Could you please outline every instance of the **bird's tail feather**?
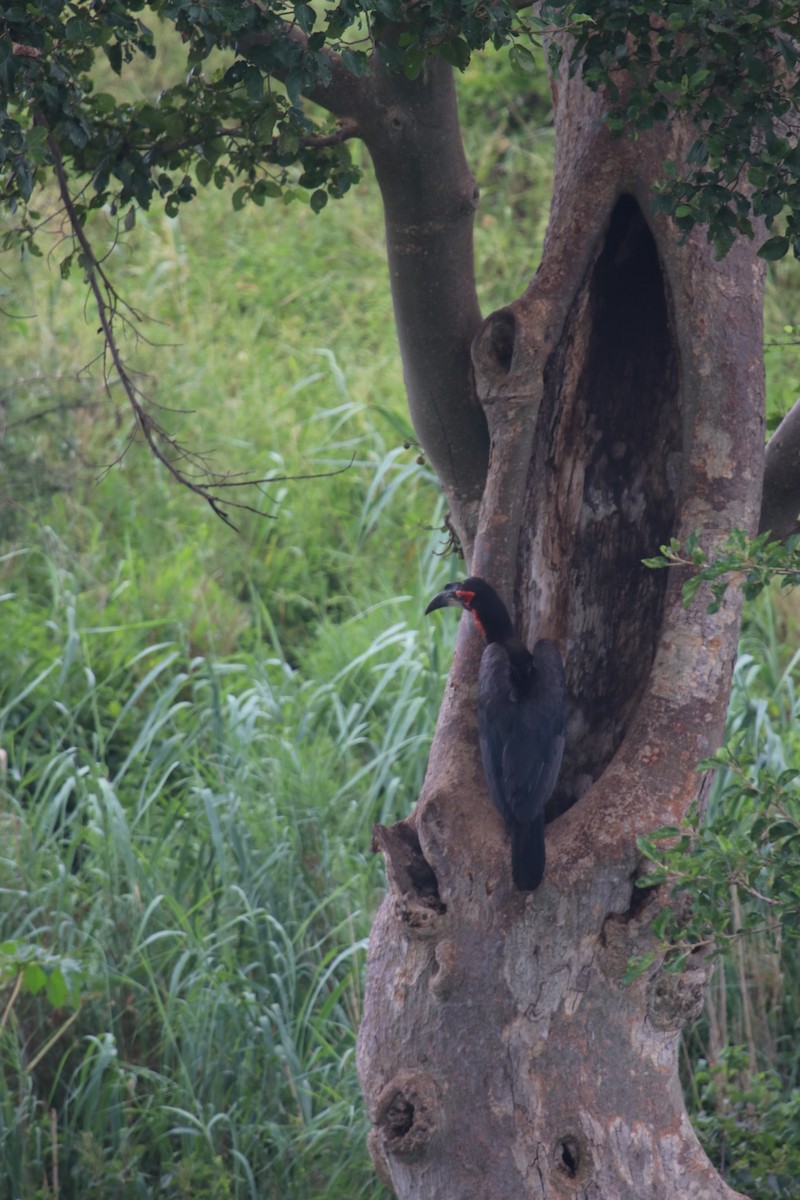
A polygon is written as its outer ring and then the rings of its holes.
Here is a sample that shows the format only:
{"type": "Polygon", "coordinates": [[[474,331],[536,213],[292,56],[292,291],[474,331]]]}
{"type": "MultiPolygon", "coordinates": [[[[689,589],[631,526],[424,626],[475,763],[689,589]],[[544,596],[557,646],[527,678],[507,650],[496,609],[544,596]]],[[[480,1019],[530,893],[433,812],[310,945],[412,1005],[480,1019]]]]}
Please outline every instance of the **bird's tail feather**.
{"type": "Polygon", "coordinates": [[[518,825],[511,829],[512,875],[515,886],[520,890],[529,891],[538,887],[544,874],[545,860],[544,814],[542,811],[530,825],[518,825]]]}

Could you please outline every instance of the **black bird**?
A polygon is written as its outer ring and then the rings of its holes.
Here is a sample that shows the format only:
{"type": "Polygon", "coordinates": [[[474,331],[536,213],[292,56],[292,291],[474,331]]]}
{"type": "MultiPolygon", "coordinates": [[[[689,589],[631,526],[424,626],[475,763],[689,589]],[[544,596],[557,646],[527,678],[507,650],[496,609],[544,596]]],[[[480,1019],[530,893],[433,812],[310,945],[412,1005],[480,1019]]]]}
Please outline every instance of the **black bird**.
{"type": "Polygon", "coordinates": [[[475,576],[460,582],[448,583],[426,608],[426,614],[448,605],[459,606],[470,612],[487,643],[481,658],[478,680],[478,726],[481,755],[490,795],[505,822],[511,836],[512,876],[517,889],[532,890],[540,884],[545,868],[545,805],[553,791],[561,765],[564,746],[565,714],[565,677],[560,653],[554,641],[538,639],[531,654],[516,635],[504,603],[490,585],[475,576]]]}

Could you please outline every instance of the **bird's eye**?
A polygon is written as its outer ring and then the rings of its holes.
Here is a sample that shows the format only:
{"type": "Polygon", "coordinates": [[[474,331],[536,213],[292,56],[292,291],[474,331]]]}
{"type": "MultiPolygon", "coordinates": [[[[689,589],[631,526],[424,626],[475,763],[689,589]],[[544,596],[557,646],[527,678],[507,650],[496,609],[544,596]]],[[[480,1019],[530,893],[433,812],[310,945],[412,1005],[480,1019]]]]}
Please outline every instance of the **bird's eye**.
{"type": "Polygon", "coordinates": [[[460,590],[455,593],[457,597],[467,608],[471,608],[476,594],[472,591],[460,590]]]}

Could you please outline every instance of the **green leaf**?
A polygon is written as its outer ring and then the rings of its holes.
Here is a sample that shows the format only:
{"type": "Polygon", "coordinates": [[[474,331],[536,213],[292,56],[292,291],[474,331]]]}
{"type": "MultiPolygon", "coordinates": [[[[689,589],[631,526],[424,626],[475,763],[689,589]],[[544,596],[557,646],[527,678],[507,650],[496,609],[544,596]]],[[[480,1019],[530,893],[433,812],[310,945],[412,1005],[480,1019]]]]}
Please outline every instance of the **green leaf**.
{"type": "Polygon", "coordinates": [[[255,184],[253,189],[254,195],[265,197],[277,198],[282,195],[283,190],[279,184],[273,180],[269,179],[262,179],[255,184]]]}
{"type": "Polygon", "coordinates": [[[685,582],[682,589],[682,600],[684,607],[688,608],[694,599],[703,581],[702,576],[698,575],[685,582]]]}
{"type": "Polygon", "coordinates": [[[652,840],[660,840],[676,838],[680,836],[681,830],[675,826],[662,826],[652,832],[647,836],[652,840]]]}
{"type": "Polygon", "coordinates": [[[34,995],[38,994],[46,985],[47,977],[42,967],[36,963],[29,963],[23,967],[23,987],[29,994],[34,995]]]}
{"type": "Polygon", "coordinates": [[[652,923],[651,929],[654,936],[660,940],[664,939],[668,934],[670,928],[674,921],[674,914],[671,908],[666,904],[656,916],[652,923]]]}
{"type": "Polygon", "coordinates": [[[362,76],[368,73],[370,68],[369,58],[365,52],[348,48],[342,50],[341,58],[346,68],[353,74],[357,76],[362,76]]]}
{"type": "Polygon", "coordinates": [[[254,102],[258,102],[262,98],[264,87],[262,75],[258,68],[248,63],[243,65],[242,80],[249,99],[254,102]]]}
{"type": "Polygon", "coordinates": [[[198,182],[201,186],[205,186],[211,181],[214,170],[213,164],[204,159],[199,159],[195,166],[195,174],[198,182]]]}
{"type": "Polygon", "coordinates": [[[531,51],[526,46],[516,43],[509,49],[509,61],[516,70],[524,74],[532,74],[536,72],[537,68],[535,57],[531,51]]]}
{"type": "MultiPolygon", "coordinates": [[[[92,96],[91,102],[95,112],[102,114],[108,114],[114,111],[117,107],[117,101],[113,95],[103,92],[98,92],[92,96]]],[[[42,131],[46,137],[46,129],[42,131]]]]}
{"type": "Polygon", "coordinates": [[[95,38],[97,30],[97,26],[92,22],[82,17],[74,16],[68,19],[64,28],[64,34],[67,41],[74,42],[82,42],[91,43],[95,38]]]}
{"type": "Polygon", "coordinates": [[[417,79],[421,73],[425,62],[425,52],[417,45],[408,48],[404,56],[404,72],[407,78],[411,80],[417,79]]]}
{"type": "Polygon", "coordinates": [[[788,237],[782,236],[774,236],[761,245],[757,252],[758,256],[768,261],[776,261],[784,257],[787,253],[790,247],[790,242],[788,237]]]}
{"type": "Polygon", "coordinates": [[[464,40],[459,38],[451,42],[443,43],[439,48],[439,54],[446,62],[460,70],[464,70],[469,63],[471,55],[469,46],[464,40]]]}
{"type": "Polygon", "coordinates": [[[644,974],[654,962],[656,958],[656,953],[652,952],[644,955],[631,957],[628,962],[627,968],[622,977],[622,983],[627,985],[633,982],[644,974]]]}
{"type": "Polygon", "coordinates": [[[55,969],[47,976],[46,985],[46,995],[48,1000],[54,1007],[59,1008],[64,1006],[67,1001],[69,994],[69,990],[63,974],[60,969],[55,969]]]}
{"type": "Polygon", "coordinates": [[[299,3],[295,5],[295,15],[299,26],[304,33],[309,34],[313,28],[315,20],[315,16],[314,9],[308,3],[299,3]]]}

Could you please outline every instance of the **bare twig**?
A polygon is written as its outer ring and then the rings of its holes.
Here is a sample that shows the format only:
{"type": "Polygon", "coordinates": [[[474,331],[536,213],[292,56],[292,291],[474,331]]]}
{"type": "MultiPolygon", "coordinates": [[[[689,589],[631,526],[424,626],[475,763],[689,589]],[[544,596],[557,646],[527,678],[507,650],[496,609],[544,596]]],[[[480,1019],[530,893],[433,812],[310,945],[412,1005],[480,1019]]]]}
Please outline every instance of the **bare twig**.
{"type": "Polygon", "coordinates": [[[46,419],[51,416],[78,411],[91,411],[103,407],[103,401],[78,400],[56,404],[7,423],[6,430],[10,431],[46,419]]]}
{"type": "Polygon", "coordinates": [[[30,1075],[58,1041],[59,1041],[81,1014],[81,1004],[79,1004],[71,1015],[63,1022],[40,1048],[28,1064],[26,1064],[26,1070],[30,1075]]]}
{"type": "Polygon", "coordinates": [[[310,135],[301,140],[304,146],[316,148],[332,146],[340,144],[347,140],[360,136],[359,128],[354,121],[342,119],[338,124],[337,129],[328,134],[316,135],[310,135]]]}
{"type": "Polygon", "coordinates": [[[1,306],[0,307],[0,315],[12,320],[31,320],[35,318],[36,313],[15,313],[8,310],[1,306]]]}
{"type": "Polygon", "coordinates": [[[52,1173],[51,1186],[51,1192],[54,1200],[58,1200],[60,1192],[59,1169],[58,1140],[58,1113],[56,1107],[51,1107],[50,1112],[51,1134],[51,1169],[52,1173]]]}
{"type": "MultiPolygon", "coordinates": [[[[191,149],[209,140],[210,136],[216,138],[227,138],[233,141],[240,139],[246,141],[250,140],[247,130],[243,128],[219,128],[211,135],[206,131],[198,131],[196,135],[167,145],[153,144],[145,148],[145,153],[153,160],[164,159],[179,151],[191,149]]],[[[360,131],[355,121],[341,118],[336,129],[327,134],[309,135],[300,139],[300,144],[305,147],[316,148],[338,145],[346,141],[360,136],[360,131]]],[[[280,141],[275,136],[270,143],[272,150],[277,153],[280,141]]]]}
{"type": "MultiPolygon", "coordinates": [[[[153,455],[180,484],[204,500],[218,517],[233,529],[237,529],[215,492],[226,489],[254,487],[262,491],[265,486],[281,481],[330,477],[346,471],[352,463],[333,471],[289,476],[252,477],[244,473],[239,477],[213,471],[205,454],[191,451],[179,443],[153,416],[143,403],[144,398],[122,356],[113,324],[119,316],[131,326],[132,319],[141,320],[143,316],[122,300],[93,249],[75,205],[59,145],[48,128],[48,144],[53,160],[60,196],[74,237],[81,249],[86,277],[97,311],[104,340],[104,381],[106,388],[110,388],[108,359],[122,387],[134,416],[136,429],[140,432],[153,455]],[[121,315],[120,310],[126,310],[131,316],[121,315]]],[[[268,516],[261,509],[242,500],[226,498],[226,508],[234,508],[261,516],[268,516]]]]}
{"type": "Polygon", "coordinates": [[[23,974],[20,970],[15,979],[11,994],[6,1005],[0,1021],[0,1032],[3,1030],[8,1022],[13,1007],[21,988],[23,980],[23,974]]]}

